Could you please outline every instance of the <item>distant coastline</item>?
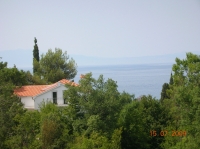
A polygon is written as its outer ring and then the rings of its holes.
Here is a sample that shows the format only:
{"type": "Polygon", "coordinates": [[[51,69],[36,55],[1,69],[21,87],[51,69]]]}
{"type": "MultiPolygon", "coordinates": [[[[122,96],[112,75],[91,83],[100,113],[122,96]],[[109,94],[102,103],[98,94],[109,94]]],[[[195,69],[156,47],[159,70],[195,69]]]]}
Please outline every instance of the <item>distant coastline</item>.
{"type": "MultiPolygon", "coordinates": [[[[95,69],[96,67],[96,69],[101,68],[111,68],[124,67],[128,67],[135,66],[143,68],[144,67],[148,67],[161,66],[165,67],[168,66],[166,67],[171,66],[172,68],[173,63],[148,63],[146,64],[122,64],[116,65],[118,64],[114,65],[89,65],[77,66],[78,69],[89,68],[95,69]]],[[[32,67],[18,67],[20,70],[29,71],[32,73],[32,67]]]]}
{"type": "MultiPolygon", "coordinates": [[[[146,65],[151,64],[149,65],[156,64],[174,64],[175,62],[175,58],[177,57],[181,59],[184,59],[186,55],[186,52],[181,52],[183,53],[178,53],[162,55],[150,56],[143,56],[123,57],[104,57],[92,56],[69,54],[69,57],[74,59],[77,64],[78,67],[99,67],[104,66],[102,67],[109,66],[113,66],[118,65],[116,66],[125,65],[146,65]]],[[[15,63],[17,67],[17,68],[29,70],[32,66],[32,62],[33,58],[32,51],[31,49],[27,50],[23,50],[17,49],[19,50],[6,50],[0,51],[0,57],[2,57],[2,61],[4,61],[8,62],[8,67],[13,67],[15,63]],[[23,59],[22,56],[22,52],[23,54],[23,59]]],[[[196,51],[192,53],[199,54],[200,56],[200,52],[196,51]]],[[[45,53],[43,50],[40,54],[45,53]]]]}

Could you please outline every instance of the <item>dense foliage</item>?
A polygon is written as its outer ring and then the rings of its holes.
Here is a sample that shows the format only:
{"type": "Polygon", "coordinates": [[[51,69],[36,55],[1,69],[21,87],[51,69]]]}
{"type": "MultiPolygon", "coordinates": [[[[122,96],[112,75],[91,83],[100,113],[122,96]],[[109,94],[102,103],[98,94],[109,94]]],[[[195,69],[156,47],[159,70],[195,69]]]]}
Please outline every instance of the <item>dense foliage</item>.
{"type": "Polygon", "coordinates": [[[170,90],[168,92],[170,99],[165,101],[169,106],[172,119],[169,124],[166,128],[168,130],[186,131],[187,135],[184,137],[166,137],[164,142],[163,145],[165,148],[200,148],[200,92],[200,56],[191,53],[187,53],[186,55],[186,59],[181,60],[178,58],[176,58],[176,64],[174,64],[172,69],[174,73],[173,76],[173,85],[170,86],[170,90]]]}
{"type": "Polygon", "coordinates": [[[77,73],[77,66],[74,60],[67,55],[67,52],[63,52],[61,49],[57,48],[56,47],[54,52],[50,48],[46,54],[42,54],[39,62],[35,60],[34,63],[38,71],[37,72],[34,76],[38,76],[44,80],[48,83],[53,83],[58,81],[64,78],[69,79],[73,79],[77,73]]]}
{"type": "MultiPolygon", "coordinates": [[[[15,67],[11,68],[7,68],[7,62],[0,62],[0,148],[9,149],[47,149],[134,149],[196,149],[200,148],[200,60],[200,56],[190,53],[186,53],[186,59],[181,60],[177,58],[172,68],[172,73],[168,83],[164,83],[161,95],[161,100],[156,99],[149,95],[136,98],[128,93],[124,92],[120,93],[117,88],[117,83],[111,79],[105,80],[101,74],[98,79],[94,79],[91,73],[86,74],[79,82],[79,86],[66,85],[65,98],[66,102],[69,102],[69,106],[60,108],[52,103],[42,103],[39,111],[29,111],[24,109],[19,98],[13,95],[13,87],[22,85],[38,83],[42,84],[40,79],[35,79],[30,73],[19,70],[15,67]]],[[[41,64],[46,62],[49,59],[42,55],[41,64]]],[[[47,57],[53,56],[52,51],[48,52],[47,57]]],[[[49,68],[44,70],[49,71],[49,68]]]]}
{"type": "Polygon", "coordinates": [[[37,44],[37,40],[35,37],[34,41],[35,45],[34,44],[33,57],[33,72],[34,76],[30,75],[30,72],[27,72],[28,82],[29,80],[30,84],[48,84],[56,82],[64,78],[69,79],[73,79],[77,73],[77,66],[73,58],[69,58],[66,51],[64,52],[60,49],[59,48],[55,48],[55,52],[50,49],[48,51],[46,54],[42,54],[40,60],[39,53],[39,49],[37,44]]]}

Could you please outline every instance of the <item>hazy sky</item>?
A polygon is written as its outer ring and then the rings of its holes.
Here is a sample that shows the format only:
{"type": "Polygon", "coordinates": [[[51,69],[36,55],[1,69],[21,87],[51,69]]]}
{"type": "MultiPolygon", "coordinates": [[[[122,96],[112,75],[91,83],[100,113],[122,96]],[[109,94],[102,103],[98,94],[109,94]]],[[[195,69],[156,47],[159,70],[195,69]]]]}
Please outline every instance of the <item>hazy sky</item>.
{"type": "Polygon", "coordinates": [[[151,56],[193,51],[200,51],[200,0],[97,0],[54,0],[56,1],[48,0],[0,0],[0,52],[4,50],[20,50],[18,49],[29,50],[32,52],[34,44],[34,37],[37,37],[40,53],[45,52],[49,49],[53,49],[57,47],[67,51],[69,55],[74,54],[90,56],[111,57],[120,57],[151,56]]]}

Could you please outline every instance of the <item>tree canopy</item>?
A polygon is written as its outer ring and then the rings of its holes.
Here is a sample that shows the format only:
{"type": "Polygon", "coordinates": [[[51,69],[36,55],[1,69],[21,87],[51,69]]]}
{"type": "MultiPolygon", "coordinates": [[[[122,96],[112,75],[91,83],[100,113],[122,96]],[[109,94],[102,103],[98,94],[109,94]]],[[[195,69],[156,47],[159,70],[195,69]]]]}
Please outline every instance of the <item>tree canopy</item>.
{"type": "MultiPolygon", "coordinates": [[[[176,58],[176,64],[173,65],[172,69],[174,73],[173,74],[173,85],[170,86],[170,91],[169,89],[168,93],[170,97],[170,101],[169,107],[172,120],[169,124],[169,126],[165,129],[172,130],[186,131],[188,134],[181,139],[174,138],[176,137],[170,138],[168,137],[163,145],[165,149],[166,148],[200,148],[200,133],[199,135],[200,129],[200,74],[200,56],[191,53],[187,53],[186,55],[186,59],[180,60],[182,59],[176,58]]],[[[165,101],[168,102],[169,104],[169,101],[165,101]]]]}
{"type": "MultiPolygon", "coordinates": [[[[196,149],[200,148],[200,62],[200,56],[188,52],[185,59],[176,58],[175,63],[172,68],[172,72],[168,83],[163,86],[163,96],[162,100],[156,99],[150,95],[145,95],[136,100],[135,96],[125,92],[119,92],[117,82],[111,79],[105,79],[101,74],[98,79],[93,78],[92,73],[87,73],[79,81],[79,86],[66,85],[67,90],[64,93],[64,98],[69,104],[65,107],[59,107],[52,103],[41,103],[39,111],[33,111],[25,110],[19,98],[13,95],[13,90],[16,85],[33,84],[38,81],[42,84],[40,78],[36,78],[29,73],[19,70],[15,67],[11,68],[7,68],[7,62],[0,62],[0,148],[9,149],[23,148],[26,149],[44,148],[65,149],[127,149],[137,148],[144,149],[192,149],[196,149]]],[[[53,51],[47,52],[47,59],[44,54],[41,58],[45,58],[43,62],[45,64],[51,63],[50,67],[55,69],[58,65],[54,65],[53,57],[58,58],[58,62],[63,55],[62,51],[58,50],[57,57],[53,51]]],[[[40,61],[38,64],[41,66],[40,61]]]]}
{"type": "Polygon", "coordinates": [[[50,48],[46,54],[42,54],[41,57],[40,61],[38,62],[35,61],[35,63],[39,63],[37,64],[39,71],[39,75],[44,78],[47,82],[52,83],[56,82],[64,78],[67,79],[73,79],[77,73],[77,66],[73,58],[69,58],[69,57],[67,54],[67,52],[64,52],[60,49],[56,48],[53,52],[50,48]]]}

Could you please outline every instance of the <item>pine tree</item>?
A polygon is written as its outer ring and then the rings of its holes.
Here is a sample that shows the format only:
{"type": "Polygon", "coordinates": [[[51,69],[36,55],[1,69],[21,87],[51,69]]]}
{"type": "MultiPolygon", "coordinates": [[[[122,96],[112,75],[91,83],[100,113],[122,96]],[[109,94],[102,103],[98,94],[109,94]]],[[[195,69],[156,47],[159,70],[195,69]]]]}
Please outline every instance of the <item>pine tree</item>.
{"type": "Polygon", "coordinates": [[[39,62],[35,61],[36,66],[38,67],[37,72],[40,72],[37,74],[40,74],[47,82],[52,83],[56,82],[64,78],[69,79],[73,79],[77,73],[77,66],[74,59],[73,58],[69,58],[69,56],[66,51],[64,52],[61,50],[63,49],[55,48],[55,52],[50,49],[48,51],[45,55],[43,53],[39,62]]]}
{"type": "Polygon", "coordinates": [[[36,62],[39,62],[39,49],[38,50],[37,39],[36,38],[34,40],[35,45],[34,45],[34,50],[33,50],[33,73],[37,72],[36,62]],[[36,62],[35,61],[36,61],[36,62]]]}

